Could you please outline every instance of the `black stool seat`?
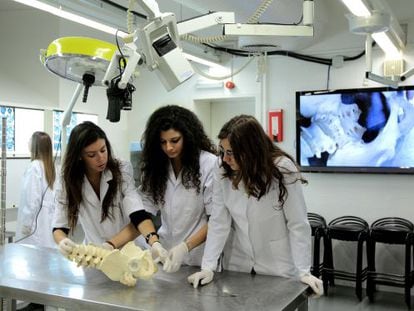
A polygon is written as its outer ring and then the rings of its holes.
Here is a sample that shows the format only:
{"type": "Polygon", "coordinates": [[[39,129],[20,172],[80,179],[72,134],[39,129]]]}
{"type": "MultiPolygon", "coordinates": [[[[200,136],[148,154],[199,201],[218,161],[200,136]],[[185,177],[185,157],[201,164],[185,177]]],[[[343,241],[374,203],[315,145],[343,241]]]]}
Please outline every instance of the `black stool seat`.
{"type": "Polygon", "coordinates": [[[414,237],[414,227],[413,223],[405,219],[397,217],[386,217],[374,221],[371,226],[367,245],[368,265],[367,288],[367,294],[370,301],[374,301],[374,295],[376,284],[379,284],[398,287],[403,287],[405,290],[405,301],[408,307],[411,308],[411,287],[413,286],[414,278],[414,271],[412,271],[411,260],[414,260],[412,257],[412,252],[414,237]],[[385,273],[377,272],[375,262],[375,246],[377,242],[388,244],[399,244],[405,246],[405,263],[404,274],[385,273]]]}
{"type": "Polygon", "coordinates": [[[359,238],[361,234],[368,235],[368,231],[363,228],[344,225],[333,225],[335,226],[330,226],[329,229],[330,238],[346,241],[357,241],[359,238]]]}
{"type": "Polygon", "coordinates": [[[323,263],[320,262],[320,239],[324,239],[327,226],[324,217],[318,214],[309,212],[307,215],[311,228],[314,239],[313,258],[313,263],[311,268],[311,272],[314,276],[319,277],[323,268],[323,263]]]}
{"type": "Polygon", "coordinates": [[[360,301],[362,298],[362,282],[366,279],[367,273],[367,268],[362,268],[363,258],[363,243],[367,241],[369,230],[369,225],[364,219],[354,216],[344,216],[333,219],[328,225],[326,232],[324,259],[324,265],[322,275],[325,293],[328,294],[328,283],[334,284],[333,280],[336,278],[346,280],[356,281],[356,294],[360,301]],[[357,242],[357,255],[356,272],[352,272],[335,269],[333,261],[332,240],[351,241],[357,242]]]}

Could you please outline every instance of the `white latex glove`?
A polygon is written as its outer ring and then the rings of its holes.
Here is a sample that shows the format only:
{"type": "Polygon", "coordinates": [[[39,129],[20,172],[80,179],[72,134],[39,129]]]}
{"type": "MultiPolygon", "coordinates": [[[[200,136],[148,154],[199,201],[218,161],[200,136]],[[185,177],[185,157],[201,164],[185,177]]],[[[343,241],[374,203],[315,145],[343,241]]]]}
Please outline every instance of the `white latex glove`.
{"type": "Polygon", "coordinates": [[[170,273],[178,271],[180,269],[182,262],[184,258],[188,253],[188,248],[185,242],[182,242],[174,247],[168,252],[168,256],[165,261],[163,268],[164,271],[170,273]]]}
{"type": "Polygon", "coordinates": [[[113,251],[114,249],[114,247],[110,244],[111,243],[106,242],[102,243],[102,248],[107,249],[105,250],[113,251]]]}
{"type": "Polygon", "coordinates": [[[76,245],[72,240],[68,238],[65,238],[61,240],[58,245],[58,248],[61,254],[67,257],[69,256],[73,249],[76,245]]]}
{"type": "Polygon", "coordinates": [[[213,280],[214,274],[214,272],[208,269],[203,269],[199,272],[197,272],[189,276],[188,277],[187,279],[190,284],[193,284],[193,287],[196,288],[198,287],[200,281],[201,286],[209,283],[213,280]]]}
{"type": "Polygon", "coordinates": [[[162,262],[163,264],[168,256],[168,251],[162,246],[160,242],[154,242],[151,247],[151,253],[155,263],[162,262]]]}
{"type": "Polygon", "coordinates": [[[300,281],[310,286],[314,293],[311,297],[318,298],[324,293],[323,286],[323,281],[310,274],[304,274],[300,279],[300,281]]]}

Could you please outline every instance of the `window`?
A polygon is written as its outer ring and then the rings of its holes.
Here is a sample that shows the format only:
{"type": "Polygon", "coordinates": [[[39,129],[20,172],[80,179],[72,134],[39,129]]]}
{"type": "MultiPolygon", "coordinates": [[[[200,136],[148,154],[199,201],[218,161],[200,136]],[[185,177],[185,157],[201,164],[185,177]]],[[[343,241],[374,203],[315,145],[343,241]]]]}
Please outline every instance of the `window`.
{"type": "MultiPolygon", "coordinates": [[[[34,131],[44,131],[44,110],[21,108],[4,106],[0,106],[0,118],[6,118],[6,144],[7,156],[27,156],[29,153],[28,143],[30,138],[34,131]]],[[[2,132],[2,126],[0,126],[0,135],[2,132]]]]}
{"type": "MultiPolygon", "coordinates": [[[[6,118],[6,147],[7,157],[26,157],[30,156],[30,152],[28,144],[33,132],[38,131],[49,131],[45,129],[45,112],[43,109],[22,108],[0,105],[0,151],[1,149],[2,119],[6,118]]],[[[64,112],[53,110],[53,144],[55,153],[60,151],[61,123],[61,118],[64,112]]],[[[69,137],[70,133],[74,126],[85,121],[90,121],[98,124],[98,116],[93,114],[80,113],[74,112],[72,115],[70,124],[67,128],[67,137],[69,137]]],[[[52,122],[46,122],[48,125],[52,122]]]]}
{"type": "MultiPolygon", "coordinates": [[[[91,114],[72,112],[71,120],[66,130],[67,139],[68,139],[73,128],[77,125],[85,121],[90,121],[96,124],[98,123],[98,115],[91,114]]],[[[57,152],[61,150],[60,143],[62,127],[61,126],[61,120],[63,113],[62,111],[56,111],[56,109],[53,113],[53,142],[54,152],[57,152]]]]}
{"type": "Polygon", "coordinates": [[[35,131],[44,131],[44,110],[39,110],[20,108],[15,108],[15,146],[15,154],[20,155],[25,155],[31,152],[28,145],[30,138],[35,131]]]}

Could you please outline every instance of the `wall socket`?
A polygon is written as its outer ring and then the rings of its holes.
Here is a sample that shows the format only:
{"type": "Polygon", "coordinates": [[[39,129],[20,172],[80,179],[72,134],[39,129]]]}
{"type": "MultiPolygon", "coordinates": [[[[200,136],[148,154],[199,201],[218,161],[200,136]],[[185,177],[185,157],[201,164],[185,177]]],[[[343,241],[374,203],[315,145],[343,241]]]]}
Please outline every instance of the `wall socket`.
{"type": "Polygon", "coordinates": [[[400,76],[404,71],[404,61],[403,59],[399,59],[397,60],[388,60],[384,61],[383,68],[383,75],[387,77],[398,76],[400,76]]]}

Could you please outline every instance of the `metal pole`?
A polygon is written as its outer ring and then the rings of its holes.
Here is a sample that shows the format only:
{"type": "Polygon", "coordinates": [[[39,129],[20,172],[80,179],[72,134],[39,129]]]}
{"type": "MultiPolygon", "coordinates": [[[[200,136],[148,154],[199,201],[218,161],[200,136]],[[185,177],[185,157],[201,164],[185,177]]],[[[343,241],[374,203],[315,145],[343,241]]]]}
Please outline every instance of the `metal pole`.
{"type": "Polygon", "coordinates": [[[71,119],[72,111],[83,88],[83,84],[79,82],[68,106],[64,112],[62,116],[61,123],[61,128],[62,132],[61,139],[61,160],[63,164],[63,161],[64,153],[66,149],[66,145],[67,138],[66,131],[67,127],[70,123],[71,119]]]}
{"type": "Polygon", "coordinates": [[[2,121],[2,128],[1,151],[1,192],[0,215],[0,246],[5,244],[6,236],[5,231],[6,233],[6,155],[6,130],[7,118],[3,116],[2,121]]]}
{"type": "MultiPolygon", "coordinates": [[[[1,141],[1,189],[0,220],[0,246],[3,246],[5,244],[6,220],[6,155],[6,134],[7,118],[2,116],[2,122],[1,126],[2,130],[1,141]]],[[[6,310],[6,301],[2,298],[0,298],[0,311],[6,310]]]]}

